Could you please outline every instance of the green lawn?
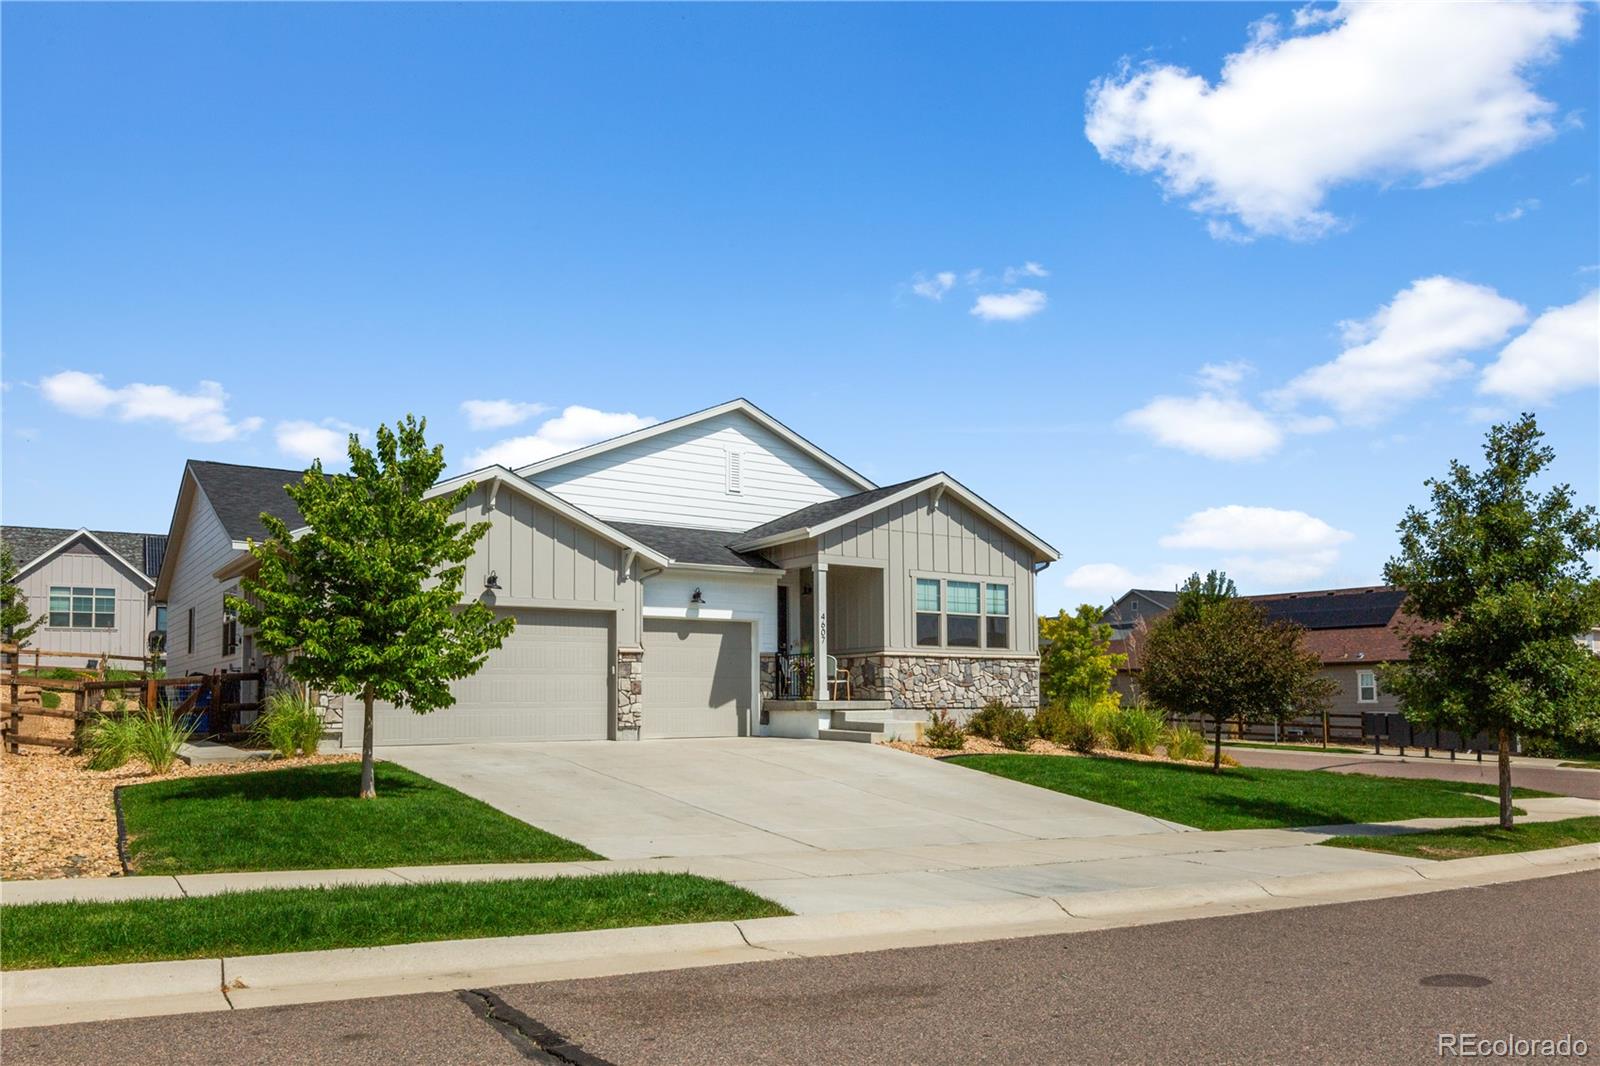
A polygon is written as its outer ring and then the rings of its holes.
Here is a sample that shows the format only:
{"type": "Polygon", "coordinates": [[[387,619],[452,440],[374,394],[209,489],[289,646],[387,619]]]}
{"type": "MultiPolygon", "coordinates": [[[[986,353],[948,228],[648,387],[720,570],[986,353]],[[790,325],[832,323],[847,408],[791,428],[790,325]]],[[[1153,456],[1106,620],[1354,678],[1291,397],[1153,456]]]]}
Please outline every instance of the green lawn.
{"type": "Polygon", "coordinates": [[[1564,761],[1559,763],[1558,766],[1564,768],[1600,769],[1600,760],[1578,760],[1576,761],[1564,761]]]}
{"type": "Polygon", "coordinates": [[[249,891],[204,897],[15,905],[4,907],[5,936],[0,942],[0,968],[19,969],[240,955],[763,917],[788,914],[784,908],[736,886],[686,874],[632,873],[531,880],[249,891]]]}
{"type": "Polygon", "coordinates": [[[577,844],[521,822],[455,790],[393,764],[380,762],[376,767],[377,799],[358,799],[360,764],[351,762],[209,777],[182,778],[123,788],[120,795],[129,842],[130,866],[141,875],[234,871],[315,869],[490,862],[535,862],[595,859],[601,857],[577,844]]]}
{"type": "Polygon", "coordinates": [[[1322,842],[1329,846],[1384,852],[1398,855],[1439,860],[1537,850],[1600,842],[1600,817],[1582,817],[1558,821],[1520,824],[1507,831],[1497,825],[1454,828],[1391,836],[1341,836],[1322,842]]]}
{"type": "MultiPolygon", "coordinates": [[[[1220,830],[1395,821],[1418,817],[1492,817],[1496,807],[1464,793],[1495,795],[1494,787],[1470,783],[1390,778],[1329,772],[1235,767],[1216,775],[1207,767],[1103,758],[1010,754],[956,756],[945,761],[1205,830],[1220,830]]],[[[1518,788],[1514,795],[1528,797],[1546,794],[1518,788]]]]}
{"type": "Polygon", "coordinates": [[[1310,752],[1329,754],[1365,754],[1364,749],[1340,746],[1331,746],[1324,748],[1316,744],[1253,742],[1223,741],[1224,748],[1231,747],[1266,750],[1284,750],[1310,752]]]}

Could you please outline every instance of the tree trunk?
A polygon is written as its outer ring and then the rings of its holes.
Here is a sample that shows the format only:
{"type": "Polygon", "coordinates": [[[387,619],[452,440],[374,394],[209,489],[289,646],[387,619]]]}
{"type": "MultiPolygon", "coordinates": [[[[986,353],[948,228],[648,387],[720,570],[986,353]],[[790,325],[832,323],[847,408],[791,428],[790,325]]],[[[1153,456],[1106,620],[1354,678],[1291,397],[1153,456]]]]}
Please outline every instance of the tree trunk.
{"type": "Polygon", "coordinates": [[[373,737],[374,695],[372,687],[368,684],[363,693],[363,711],[364,719],[360,792],[360,798],[365,799],[375,798],[374,747],[373,737]]]}
{"type": "Polygon", "coordinates": [[[1221,768],[1221,750],[1223,726],[1223,718],[1219,716],[1214,719],[1214,739],[1213,772],[1220,773],[1221,768]]]}
{"type": "Polygon", "coordinates": [[[1509,729],[1501,728],[1498,735],[1499,816],[1499,823],[1502,828],[1510,829],[1513,825],[1512,800],[1512,787],[1510,753],[1511,742],[1509,729]]]}

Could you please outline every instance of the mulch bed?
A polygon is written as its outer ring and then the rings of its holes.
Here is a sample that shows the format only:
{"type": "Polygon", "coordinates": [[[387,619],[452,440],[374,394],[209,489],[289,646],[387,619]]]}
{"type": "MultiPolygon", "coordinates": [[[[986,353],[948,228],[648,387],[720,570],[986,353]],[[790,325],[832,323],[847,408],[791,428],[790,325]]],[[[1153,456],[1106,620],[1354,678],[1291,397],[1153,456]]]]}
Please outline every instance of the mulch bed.
{"type": "MultiPolygon", "coordinates": [[[[1029,741],[1027,753],[1047,756],[1110,758],[1141,762],[1180,762],[1186,765],[1210,765],[1210,755],[1199,761],[1169,760],[1165,754],[1165,749],[1158,746],[1156,755],[1146,755],[1109,749],[1096,749],[1090,757],[1070,748],[1039,739],[1029,741]]],[[[960,755],[987,754],[1021,754],[998,743],[985,738],[968,735],[964,739],[964,747],[960,750],[942,749],[901,741],[889,741],[887,746],[926,757],[937,759],[960,755]]],[[[1223,765],[1237,765],[1236,761],[1224,754],[1223,765]]]]}
{"type": "Polygon", "coordinates": [[[21,754],[0,753],[0,880],[119,876],[123,872],[117,850],[117,829],[113,792],[116,787],[174,778],[239,774],[358,759],[357,754],[321,755],[308,758],[261,760],[190,767],[179,762],[167,775],[155,776],[137,759],[116,770],[97,772],[86,769],[87,757],[30,749],[21,754]]]}

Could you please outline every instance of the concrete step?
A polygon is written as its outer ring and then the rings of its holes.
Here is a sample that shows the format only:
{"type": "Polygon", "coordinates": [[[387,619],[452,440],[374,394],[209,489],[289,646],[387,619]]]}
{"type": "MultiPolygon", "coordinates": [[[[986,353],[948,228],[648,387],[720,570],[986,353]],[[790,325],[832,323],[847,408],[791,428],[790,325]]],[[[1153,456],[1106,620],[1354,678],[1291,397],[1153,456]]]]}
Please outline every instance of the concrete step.
{"type": "Polygon", "coordinates": [[[889,739],[879,732],[851,729],[824,728],[818,730],[818,738],[822,740],[854,742],[863,743],[882,743],[889,739]]]}
{"type": "Polygon", "coordinates": [[[893,719],[897,712],[886,706],[880,709],[876,708],[859,709],[854,707],[843,709],[834,708],[830,713],[832,727],[837,728],[854,728],[861,727],[850,723],[880,723],[893,719]]]}
{"type": "Polygon", "coordinates": [[[832,720],[832,728],[819,729],[819,738],[879,743],[891,740],[915,741],[917,734],[918,721],[892,719],[888,720],[856,720],[853,716],[846,718],[836,714],[832,720]]]}

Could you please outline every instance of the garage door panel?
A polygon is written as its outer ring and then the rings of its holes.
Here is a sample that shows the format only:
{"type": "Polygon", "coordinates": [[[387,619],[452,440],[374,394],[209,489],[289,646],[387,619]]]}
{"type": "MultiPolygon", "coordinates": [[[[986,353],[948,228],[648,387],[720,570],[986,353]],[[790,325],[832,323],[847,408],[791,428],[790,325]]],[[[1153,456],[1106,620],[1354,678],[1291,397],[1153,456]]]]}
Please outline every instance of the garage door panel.
{"type": "MultiPolygon", "coordinates": [[[[422,715],[382,703],[375,707],[375,742],[380,744],[603,739],[608,735],[612,654],[611,614],[552,610],[505,611],[519,622],[500,649],[493,652],[477,674],[450,684],[456,699],[455,705],[422,715]]],[[[359,709],[345,719],[356,719],[352,732],[359,739],[359,709]]]]}
{"type": "Polygon", "coordinates": [[[643,735],[652,738],[721,736],[738,736],[748,720],[753,682],[750,625],[746,623],[693,621],[670,619],[646,619],[644,626],[644,668],[643,735]]]}

